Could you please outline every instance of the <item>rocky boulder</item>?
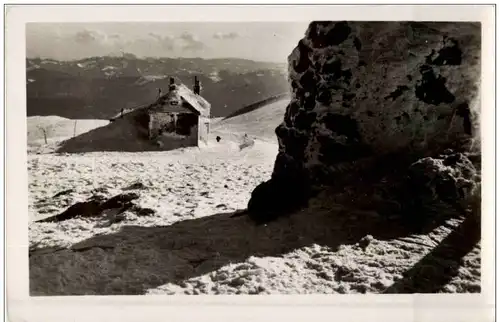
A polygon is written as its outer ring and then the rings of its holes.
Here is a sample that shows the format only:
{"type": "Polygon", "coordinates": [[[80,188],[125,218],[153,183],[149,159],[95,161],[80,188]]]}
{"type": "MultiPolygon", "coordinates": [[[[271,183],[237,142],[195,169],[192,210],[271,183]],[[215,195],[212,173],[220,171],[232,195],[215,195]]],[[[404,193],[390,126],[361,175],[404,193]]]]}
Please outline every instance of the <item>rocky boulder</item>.
{"type": "MultiPolygon", "coordinates": [[[[406,154],[414,156],[413,162],[424,157],[433,156],[451,147],[455,149],[465,141],[478,138],[481,28],[479,23],[461,22],[437,22],[433,23],[413,22],[343,22],[315,21],[310,24],[305,34],[288,58],[292,98],[286,110],[283,121],[276,129],[279,147],[270,186],[284,186],[275,182],[288,178],[286,184],[289,191],[294,185],[299,193],[291,194],[307,200],[309,196],[301,186],[305,181],[312,185],[333,185],[345,175],[372,164],[371,160],[392,154],[406,154]]],[[[255,213],[264,210],[270,206],[254,207],[265,203],[254,199],[263,194],[266,200],[273,200],[273,194],[255,193],[250,202],[255,213]]],[[[275,192],[277,200],[282,200],[281,192],[275,192]]]]}
{"type": "Polygon", "coordinates": [[[431,221],[438,221],[446,219],[454,214],[465,215],[469,214],[480,215],[481,189],[480,157],[476,154],[458,153],[449,150],[438,156],[422,158],[410,165],[399,189],[400,203],[403,207],[401,212],[408,224],[415,229],[420,229],[431,221]]]}

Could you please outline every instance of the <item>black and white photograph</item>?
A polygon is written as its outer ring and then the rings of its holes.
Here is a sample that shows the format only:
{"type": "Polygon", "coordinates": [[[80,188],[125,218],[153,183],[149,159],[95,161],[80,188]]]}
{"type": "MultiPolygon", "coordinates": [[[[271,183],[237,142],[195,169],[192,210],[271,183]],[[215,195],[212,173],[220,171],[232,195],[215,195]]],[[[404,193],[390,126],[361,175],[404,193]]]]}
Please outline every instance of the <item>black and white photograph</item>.
{"type": "Polygon", "coordinates": [[[484,160],[483,124],[484,102],[484,87],[494,87],[483,80],[485,24],[478,20],[407,19],[398,21],[374,19],[325,19],[324,15],[317,19],[252,21],[168,21],[45,21],[25,23],[25,52],[17,54],[25,59],[25,106],[14,107],[26,111],[26,142],[17,141],[26,152],[27,230],[30,297],[79,296],[273,295],[480,294],[484,291],[484,265],[482,231],[486,214],[494,217],[494,210],[482,208],[484,160]]]}
{"type": "Polygon", "coordinates": [[[308,23],[160,23],[28,24],[26,31],[26,75],[28,130],[30,295],[252,294],[480,292],[480,202],[481,160],[478,116],[480,79],[481,24],[473,22],[395,22],[315,21],[308,23]]]}

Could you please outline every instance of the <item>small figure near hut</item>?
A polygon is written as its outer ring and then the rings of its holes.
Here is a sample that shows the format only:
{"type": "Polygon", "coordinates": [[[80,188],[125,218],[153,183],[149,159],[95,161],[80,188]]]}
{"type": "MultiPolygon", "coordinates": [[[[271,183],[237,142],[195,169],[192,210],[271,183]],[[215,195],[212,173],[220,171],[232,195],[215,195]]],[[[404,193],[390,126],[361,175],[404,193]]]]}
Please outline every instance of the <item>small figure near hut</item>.
{"type": "Polygon", "coordinates": [[[216,139],[217,142],[220,142],[221,138],[220,136],[217,136],[216,139]]]}

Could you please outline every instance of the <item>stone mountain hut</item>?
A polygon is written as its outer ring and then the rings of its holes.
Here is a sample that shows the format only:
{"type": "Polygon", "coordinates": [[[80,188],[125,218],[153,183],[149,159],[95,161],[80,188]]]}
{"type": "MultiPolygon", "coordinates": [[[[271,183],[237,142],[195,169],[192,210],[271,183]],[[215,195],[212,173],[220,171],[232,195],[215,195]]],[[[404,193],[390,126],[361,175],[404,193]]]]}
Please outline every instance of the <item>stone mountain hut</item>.
{"type": "Polygon", "coordinates": [[[201,88],[199,80],[195,76],[193,90],[191,90],[183,84],[176,84],[174,78],[170,78],[170,84],[167,92],[159,96],[155,103],[135,109],[126,113],[121,113],[111,120],[111,121],[131,115],[140,129],[141,136],[145,137],[161,149],[170,149],[189,146],[198,146],[201,141],[207,143],[210,124],[210,112],[211,106],[200,94],[201,88]]]}

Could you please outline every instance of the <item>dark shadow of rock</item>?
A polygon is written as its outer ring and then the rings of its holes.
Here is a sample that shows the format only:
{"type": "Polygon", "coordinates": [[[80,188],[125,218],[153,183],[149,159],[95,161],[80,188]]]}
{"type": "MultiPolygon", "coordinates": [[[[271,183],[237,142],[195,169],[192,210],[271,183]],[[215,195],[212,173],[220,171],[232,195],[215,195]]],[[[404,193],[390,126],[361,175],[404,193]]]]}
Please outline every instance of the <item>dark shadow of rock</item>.
{"type": "MultiPolygon", "coordinates": [[[[481,227],[480,216],[473,215],[466,218],[456,230],[451,233],[436,247],[409,270],[404,274],[404,278],[391,286],[383,293],[436,293],[440,291],[443,286],[448,284],[453,278],[458,275],[458,271],[462,264],[461,260],[466,255],[480,242],[481,236],[481,227]]],[[[480,292],[480,289],[475,289],[474,292],[480,292]]]]}
{"type": "Polygon", "coordinates": [[[358,243],[368,234],[379,240],[390,240],[408,234],[397,222],[387,220],[379,216],[346,216],[346,210],[341,207],[315,205],[286,218],[280,218],[266,225],[256,225],[246,217],[231,218],[232,213],[222,213],[196,219],[180,221],[169,226],[157,227],[124,226],[118,233],[96,236],[76,244],[69,249],[48,253],[45,249],[32,250],[30,257],[30,294],[34,296],[39,295],[144,294],[147,290],[168,283],[180,283],[184,280],[214,271],[225,265],[244,261],[251,256],[279,256],[305,246],[317,244],[336,249],[341,245],[358,243]]]}

